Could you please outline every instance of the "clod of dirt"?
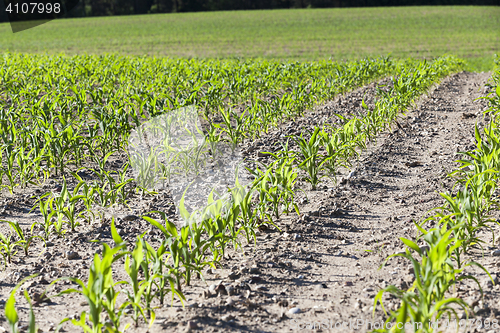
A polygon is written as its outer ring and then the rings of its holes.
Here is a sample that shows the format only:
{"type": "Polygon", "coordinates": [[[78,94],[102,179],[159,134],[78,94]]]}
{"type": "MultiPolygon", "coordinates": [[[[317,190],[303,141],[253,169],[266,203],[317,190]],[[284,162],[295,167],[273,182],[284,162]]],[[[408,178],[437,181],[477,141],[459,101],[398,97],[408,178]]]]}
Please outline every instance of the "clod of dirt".
{"type": "Polygon", "coordinates": [[[68,260],[72,260],[79,259],[80,257],[78,253],[79,252],[71,251],[66,251],[66,257],[68,260]]]}

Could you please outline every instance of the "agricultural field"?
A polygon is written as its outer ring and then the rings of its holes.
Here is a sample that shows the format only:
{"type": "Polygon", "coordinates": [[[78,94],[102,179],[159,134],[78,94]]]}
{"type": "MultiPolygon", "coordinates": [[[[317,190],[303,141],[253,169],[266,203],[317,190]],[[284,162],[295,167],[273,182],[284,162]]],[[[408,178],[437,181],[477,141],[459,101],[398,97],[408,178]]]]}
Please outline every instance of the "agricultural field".
{"type": "Polygon", "coordinates": [[[498,7],[410,7],[402,8],[206,13],[60,20],[17,34],[1,34],[0,44],[0,332],[83,332],[193,332],[288,332],[298,330],[399,332],[386,326],[400,322],[420,332],[457,331],[498,332],[500,288],[499,198],[496,190],[500,168],[500,62],[493,54],[498,48],[498,7]],[[345,26],[339,30],[324,30],[332,21],[345,26]],[[300,17],[305,27],[288,25],[300,17]],[[237,28],[226,35],[226,25],[237,28]]]}
{"type": "Polygon", "coordinates": [[[32,329],[98,332],[158,332],[166,330],[247,331],[284,331],[321,322],[323,327],[355,319],[365,321],[358,329],[369,332],[379,326],[366,326],[366,321],[423,323],[425,327],[439,319],[475,319],[468,324],[494,327],[498,310],[497,221],[498,134],[497,121],[500,73],[466,73],[464,60],[449,56],[430,60],[371,58],[348,62],[316,61],[178,59],[117,56],[62,56],[4,53],[0,63],[2,106],[0,116],[2,175],[0,242],[2,261],[0,293],[5,316],[0,325],[15,332],[32,329]]]}
{"type": "Polygon", "coordinates": [[[292,10],[218,12],[167,14],[57,20],[34,29],[12,34],[8,23],[0,24],[0,51],[36,53],[96,54],[113,53],[136,55],[209,58],[254,57],[305,61],[329,59],[338,60],[351,60],[390,54],[396,58],[417,57],[436,57],[446,54],[453,54],[468,60],[472,70],[487,71],[493,67],[493,55],[500,49],[500,7],[462,6],[431,6],[433,7],[353,8],[292,10]]]}

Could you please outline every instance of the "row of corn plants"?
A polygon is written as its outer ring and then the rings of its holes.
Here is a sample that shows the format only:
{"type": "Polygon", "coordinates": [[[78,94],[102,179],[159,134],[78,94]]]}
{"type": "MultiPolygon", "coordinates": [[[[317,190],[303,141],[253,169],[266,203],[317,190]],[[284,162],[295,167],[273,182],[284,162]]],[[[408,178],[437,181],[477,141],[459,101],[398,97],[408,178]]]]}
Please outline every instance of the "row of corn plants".
{"type": "Polygon", "coordinates": [[[13,192],[16,187],[25,187],[29,184],[42,185],[50,176],[66,174],[88,163],[100,165],[109,156],[126,150],[131,129],[156,116],[187,106],[195,106],[211,124],[207,130],[211,138],[222,137],[237,144],[247,137],[253,137],[282,121],[301,114],[315,103],[327,100],[338,94],[393,72],[398,63],[387,58],[372,59],[343,63],[328,61],[306,63],[263,60],[186,60],[142,57],[96,56],[52,56],[5,53],[0,58],[0,186],[13,192]],[[247,110],[242,113],[237,112],[238,107],[247,110]]]}
{"type": "Polygon", "coordinates": [[[498,114],[500,114],[500,69],[497,69],[492,78],[493,92],[486,97],[489,101],[491,107],[485,112],[492,118],[482,132],[475,126],[476,149],[461,153],[465,158],[456,161],[461,165],[448,175],[456,180],[453,193],[440,193],[444,200],[443,206],[436,208],[431,216],[415,224],[420,233],[415,240],[400,238],[406,248],[405,252],[392,255],[388,258],[399,256],[407,259],[412,265],[415,278],[413,285],[405,291],[392,285],[380,291],[375,298],[374,310],[379,302],[388,317],[386,323],[400,323],[391,328],[378,330],[380,332],[403,332],[407,330],[417,332],[433,332],[451,328],[462,329],[467,327],[469,317],[474,315],[473,309],[461,297],[452,296],[457,284],[465,280],[475,281],[482,294],[482,289],[475,276],[464,273],[465,269],[470,266],[477,266],[487,273],[491,279],[490,273],[481,265],[469,259],[468,255],[472,249],[480,249],[484,252],[485,241],[480,237],[480,233],[485,231],[491,233],[494,245],[495,241],[493,226],[499,222],[492,216],[498,209],[500,203],[497,192],[500,168],[500,134],[498,114]],[[383,304],[383,297],[386,292],[400,300],[400,306],[388,314],[383,304]],[[465,312],[465,319],[461,313],[465,312]]]}
{"type": "MultiPolygon", "coordinates": [[[[128,327],[123,322],[123,316],[130,316],[137,326],[141,319],[153,323],[155,318],[155,308],[164,302],[166,296],[183,299],[183,285],[189,285],[194,277],[203,278],[202,271],[207,266],[218,267],[229,245],[239,250],[242,241],[256,242],[256,229],[264,223],[270,223],[279,228],[279,218],[282,214],[299,210],[294,200],[298,171],[303,169],[314,188],[326,172],[335,175],[340,165],[349,166],[350,159],[370,140],[374,140],[376,135],[388,127],[401,111],[409,107],[414,100],[440,78],[460,68],[462,61],[449,57],[429,62],[408,61],[397,64],[395,70],[397,75],[393,77],[393,88],[379,99],[372,111],[367,108],[365,117],[346,119],[344,125],[337,129],[329,128],[317,129],[307,137],[302,135],[290,138],[289,142],[297,145],[300,149],[294,152],[285,143],[282,152],[274,154],[271,163],[251,170],[255,177],[250,186],[242,186],[237,181],[227,196],[210,195],[204,208],[190,213],[184,205],[184,198],[180,201],[179,210],[184,223],[179,226],[168,220],[163,212],[154,212],[160,215],[160,220],[144,215],[143,219],[162,232],[160,245],[148,243],[141,234],[129,252],[126,244],[111,225],[114,247],[104,243],[102,255],[96,254],[90,268],[87,282],[70,278],[80,288],[65,290],[61,294],[77,292],[85,296],[89,304],[89,310],[82,313],[79,319],[66,319],[86,332],[122,332],[128,327]],[[120,258],[125,258],[124,268],[129,277],[128,281],[114,282],[113,269],[120,258]],[[125,296],[125,301],[118,303],[120,293],[125,296]]],[[[71,219],[66,216],[77,211],[76,207],[71,208],[72,200],[83,203],[96,197],[87,193],[98,190],[80,178],[80,185],[70,192],[64,182],[60,193],[51,193],[39,201],[40,209],[46,222],[40,226],[46,232],[64,230],[65,225],[72,227],[71,219]]],[[[11,313],[16,312],[12,301],[8,307],[11,313]]],[[[11,315],[12,325],[16,325],[17,316],[11,315]]],[[[102,181],[113,182],[104,175],[102,181]]],[[[104,166],[96,171],[104,173],[104,166]]],[[[77,173],[71,173],[75,178],[79,177],[77,173]]],[[[92,200],[88,206],[96,205],[92,200]]],[[[28,243],[20,240],[19,245],[28,243]]]]}
{"type": "MultiPolygon", "coordinates": [[[[303,174],[302,179],[311,184],[313,191],[317,187],[323,177],[330,177],[336,181],[336,176],[340,167],[351,168],[353,157],[358,156],[360,151],[366,147],[367,142],[375,141],[378,134],[390,127],[400,114],[414,103],[416,99],[441,78],[459,69],[462,62],[452,58],[440,58],[430,63],[426,62],[415,63],[411,62],[400,64],[396,76],[392,77],[392,87],[388,92],[380,91],[380,96],[371,110],[363,101],[362,105],[365,110],[364,115],[358,116],[352,116],[348,119],[338,114],[343,126],[337,128],[330,126],[316,127],[312,132],[290,137],[290,141],[276,154],[271,154],[276,161],[283,160],[292,162],[303,174]],[[289,145],[295,146],[292,150],[289,145]]],[[[278,162],[282,164],[286,162],[278,162]]]]}

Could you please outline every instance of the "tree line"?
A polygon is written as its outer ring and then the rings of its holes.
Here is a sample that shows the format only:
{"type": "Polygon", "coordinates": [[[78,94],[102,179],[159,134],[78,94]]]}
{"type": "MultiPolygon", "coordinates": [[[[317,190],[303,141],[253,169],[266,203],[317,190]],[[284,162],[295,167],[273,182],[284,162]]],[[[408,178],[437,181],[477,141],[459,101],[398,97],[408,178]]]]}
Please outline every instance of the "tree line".
{"type": "Polygon", "coordinates": [[[344,7],[364,7],[387,6],[434,5],[493,5],[498,4],[496,0],[478,0],[474,1],[458,0],[80,0],[79,7],[74,9],[77,16],[98,16],[121,15],[156,13],[189,12],[230,10],[284,9],[293,8],[321,8],[344,7]]]}
{"type": "MultiPolygon", "coordinates": [[[[376,0],[58,0],[65,6],[67,3],[68,11],[64,17],[110,16],[117,15],[152,14],[157,13],[191,12],[233,10],[285,9],[296,8],[328,8],[351,7],[405,6],[422,5],[498,5],[497,0],[376,0]]],[[[4,11],[0,16],[0,21],[5,21],[7,18],[4,11]]],[[[4,1],[0,1],[0,10],[3,4],[4,1]]],[[[11,1],[7,0],[6,2],[15,2],[16,0],[11,1]]]]}

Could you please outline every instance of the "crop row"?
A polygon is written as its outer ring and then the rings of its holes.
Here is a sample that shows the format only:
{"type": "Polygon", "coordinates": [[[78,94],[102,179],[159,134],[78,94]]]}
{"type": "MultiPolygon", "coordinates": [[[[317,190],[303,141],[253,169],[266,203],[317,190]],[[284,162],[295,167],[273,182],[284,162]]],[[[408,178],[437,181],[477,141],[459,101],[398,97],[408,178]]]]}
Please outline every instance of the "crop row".
{"type": "Polygon", "coordinates": [[[476,149],[461,153],[465,157],[458,161],[461,165],[448,176],[455,178],[454,194],[448,193],[440,193],[444,200],[443,206],[436,208],[433,215],[414,224],[419,231],[419,236],[414,240],[400,238],[406,248],[404,252],[392,255],[388,259],[399,256],[408,259],[411,263],[415,279],[413,285],[405,291],[392,285],[380,291],[375,298],[374,310],[379,302],[384,310],[383,297],[384,293],[389,293],[401,301],[399,307],[388,314],[387,323],[403,323],[389,330],[378,331],[403,332],[407,323],[414,332],[430,332],[439,331],[448,327],[465,328],[469,317],[474,315],[473,309],[461,297],[451,296],[457,284],[466,280],[474,280],[483,295],[482,288],[475,276],[466,274],[464,270],[470,266],[476,266],[485,271],[493,281],[488,271],[480,264],[469,259],[471,250],[479,248],[484,251],[484,241],[480,236],[480,232],[491,232],[495,243],[495,235],[492,227],[500,222],[493,217],[500,206],[497,190],[500,177],[500,96],[500,68],[492,76],[494,90],[487,98],[491,106],[485,113],[492,118],[481,134],[476,124],[475,131],[476,149]],[[465,317],[461,314],[459,310],[464,311],[465,317]]]}
{"type": "MultiPolygon", "coordinates": [[[[80,327],[86,332],[100,332],[104,329],[110,332],[121,332],[127,328],[121,323],[124,315],[131,316],[136,325],[141,317],[153,324],[155,317],[154,308],[158,301],[162,305],[166,296],[183,298],[183,285],[189,285],[194,275],[203,278],[202,271],[206,266],[218,267],[228,245],[238,249],[243,241],[256,241],[255,232],[262,223],[273,223],[277,228],[280,215],[298,209],[294,201],[296,180],[299,172],[305,173],[308,180],[315,188],[324,176],[335,176],[339,166],[347,166],[368,141],[376,139],[377,134],[388,128],[401,112],[411,106],[418,97],[441,78],[459,69],[463,64],[460,60],[450,57],[427,62],[410,61],[397,64],[391,90],[382,94],[371,110],[365,104],[366,115],[345,120],[340,128],[318,127],[311,133],[288,138],[300,148],[296,151],[287,149],[286,143],[282,152],[271,154],[272,162],[250,171],[256,176],[250,186],[243,186],[237,182],[230,192],[229,198],[220,198],[210,195],[203,212],[189,212],[184,205],[184,198],[180,201],[179,209],[185,224],[179,227],[167,219],[163,212],[157,212],[163,219],[142,216],[145,220],[158,229],[164,236],[158,247],[150,243],[140,234],[131,251],[117,233],[113,222],[111,226],[114,246],[103,243],[102,256],[95,254],[87,282],[69,277],[80,288],[66,290],[57,295],[74,292],[83,293],[91,309],[82,313],[79,319],[71,319],[72,323],[80,327]],[[113,268],[122,258],[130,281],[114,282],[113,277],[113,268]],[[117,297],[122,293],[126,295],[126,301],[118,305],[117,297]],[[108,319],[103,321],[104,312],[108,319]]],[[[73,225],[69,216],[75,211],[72,205],[81,200],[95,204],[94,199],[106,200],[106,193],[89,184],[73,171],[72,176],[79,178],[79,185],[71,193],[64,182],[60,194],[48,194],[39,201],[40,210],[44,216],[44,222],[36,222],[44,230],[63,230],[64,224],[73,225]]],[[[14,234],[3,244],[4,252],[10,257],[17,246],[26,246],[25,254],[31,240],[16,223],[10,223],[14,234]]],[[[15,333],[18,320],[15,308],[15,288],[6,305],[6,316],[15,333]]],[[[97,172],[103,175],[101,181],[116,184],[106,176],[104,166],[97,172]]],[[[113,192],[119,194],[124,187],[118,186],[113,192]]],[[[227,124],[226,131],[235,124],[227,124]]]]}
{"type": "Polygon", "coordinates": [[[211,140],[226,139],[238,143],[245,137],[254,137],[282,121],[301,114],[315,103],[327,100],[338,94],[397,70],[398,63],[386,58],[343,63],[327,61],[308,63],[249,60],[182,60],[109,56],[77,56],[73,57],[12,54],[6,53],[0,59],[0,155],[2,162],[0,169],[0,186],[8,188],[12,192],[18,186],[25,187],[28,183],[42,184],[52,175],[65,174],[68,169],[73,171],[88,162],[99,165],[111,154],[126,150],[128,137],[132,129],[154,117],[185,106],[195,106],[210,125],[207,131],[211,140]]]}

